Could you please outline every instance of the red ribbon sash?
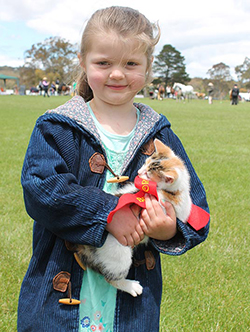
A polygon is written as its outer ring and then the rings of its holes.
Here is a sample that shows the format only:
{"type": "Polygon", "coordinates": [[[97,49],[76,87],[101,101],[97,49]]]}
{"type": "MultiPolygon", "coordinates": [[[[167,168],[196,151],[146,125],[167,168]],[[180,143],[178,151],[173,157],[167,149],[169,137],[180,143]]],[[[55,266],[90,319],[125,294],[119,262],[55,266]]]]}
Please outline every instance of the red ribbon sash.
{"type": "Polygon", "coordinates": [[[192,204],[191,211],[188,219],[187,222],[188,223],[197,231],[201,229],[207,225],[209,221],[210,217],[210,214],[203,209],[196,205],[192,204]]]}
{"type": "MultiPolygon", "coordinates": [[[[137,175],[134,182],[136,188],[139,189],[139,192],[132,194],[125,194],[120,197],[117,205],[115,209],[110,212],[108,216],[107,221],[109,224],[112,220],[113,216],[118,210],[127,205],[136,204],[142,208],[146,208],[145,201],[145,194],[147,193],[155,196],[158,201],[157,186],[156,182],[151,181],[142,179],[137,175]]],[[[205,226],[209,223],[210,214],[201,208],[193,204],[192,205],[191,212],[187,222],[196,230],[199,230],[205,226]]]]}
{"type": "Polygon", "coordinates": [[[136,176],[135,180],[134,181],[135,187],[141,191],[145,196],[145,193],[148,193],[154,196],[158,199],[157,187],[157,183],[153,181],[141,179],[139,176],[136,176]]]}
{"type": "Polygon", "coordinates": [[[130,194],[128,193],[121,196],[115,209],[111,211],[109,215],[108,216],[107,221],[109,224],[112,220],[114,214],[120,209],[126,205],[135,204],[139,205],[142,208],[146,208],[145,201],[145,192],[154,196],[158,199],[157,189],[157,185],[156,182],[146,180],[142,179],[138,176],[135,177],[134,183],[136,188],[140,191],[134,194],[130,194]]]}

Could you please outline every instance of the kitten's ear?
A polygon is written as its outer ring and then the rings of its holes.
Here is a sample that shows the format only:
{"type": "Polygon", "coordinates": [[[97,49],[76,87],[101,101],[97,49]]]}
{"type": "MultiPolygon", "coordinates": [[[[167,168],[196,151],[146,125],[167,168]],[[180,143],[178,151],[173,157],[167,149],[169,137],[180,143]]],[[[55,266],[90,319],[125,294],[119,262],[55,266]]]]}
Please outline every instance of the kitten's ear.
{"type": "Polygon", "coordinates": [[[166,147],[159,139],[154,139],[154,145],[157,152],[162,152],[160,151],[166,147]]]}
{"type": "Polygon", "coordinates": [[[166,172],[164,172],[164,174],[165,182],[169,184],[171,184],[175,182],[178,177],[178,173],[174,170],[170,170],[166,172]]]}
{"type": "Polygon", "coordinates": [[[165,177],[165,182],[171,184],[173,183],[175,179],[174,178],[173,176],[168,175],[166,176],[165,177]]]}
{"type": "Polygon", "coordinates": [[[166,157],[174,156],[173,155],[173,151],[167,146],[158,139],[155,139],[154,142],[156,152],[161,153],[166,155],[166,157]]]}

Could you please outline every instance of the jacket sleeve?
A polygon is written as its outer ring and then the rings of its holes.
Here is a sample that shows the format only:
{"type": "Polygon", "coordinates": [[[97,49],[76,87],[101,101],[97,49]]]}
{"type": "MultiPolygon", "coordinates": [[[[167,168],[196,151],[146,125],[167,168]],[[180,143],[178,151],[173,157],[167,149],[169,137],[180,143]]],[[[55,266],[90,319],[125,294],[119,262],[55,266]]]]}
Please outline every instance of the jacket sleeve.
{"type": "MultiPolygon", "coordinates": [[[[177,219],[177,233],[172,239],[165,241],[160,241],[152,239],[152,243],[155,248],[162,253],[173,255],[180,255],[184,253],[188,250],[194,247],[206,239],[209,231],[210,219],[205,227],[197,231],[188,224],[189,223],[185,224],[177,219]]],[[[177,136],[173,132],[170,128],[166,128],[159,138],[162,142],[169,146],[185,163],[187,167],[190,174],[191,182],[191,195],[192,203],[196,205],[204,210],[209,213],[209,209],[206,198],[206,194],[204,188],[193,167],[187,155],[181,142],[177,136]]]]}
{"type": "Polygon", "coordinates": [[[24,198],[26,209],[31,218],[48,230],[61,238],[70,242],[82,244],[88,244],[99,247],[104,243],[107,233],[105,229],[107,217],[110,211],[114,209],[117,204],[118,198],[106,193],[97,187],[98,180],[100,182],[104,175],[96,174],[91,174],[88,163],[88,156],[91,152],[89,143],[84,145],[84,154],[86,151],[86,157],[79,156],[80,146],[82,143],[77,132],[69,124],[65,123],[46,121],[41,117],[37,122],[32,134],[25,158],[22,172],[21,181],[23,188],[24,198]]]}

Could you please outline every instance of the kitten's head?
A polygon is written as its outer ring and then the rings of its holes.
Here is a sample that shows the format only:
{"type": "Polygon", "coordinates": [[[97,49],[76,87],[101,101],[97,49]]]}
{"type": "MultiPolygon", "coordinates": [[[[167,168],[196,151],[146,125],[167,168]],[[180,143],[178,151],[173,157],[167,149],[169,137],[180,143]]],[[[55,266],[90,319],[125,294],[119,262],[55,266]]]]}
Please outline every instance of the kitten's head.
{"type": "Polygon", "coordinates": [[[175,184],[178,180],[180,176],[182,170],[185,170],[185,167],[181,159],[177,157],[171,149],[156,138],[154,141],[155,148],[155,152],[148,158],[145,163],[142,167],[138,172],[139,176],[144,179],[155,181],[160,189],[169,188],[175,184]]]}

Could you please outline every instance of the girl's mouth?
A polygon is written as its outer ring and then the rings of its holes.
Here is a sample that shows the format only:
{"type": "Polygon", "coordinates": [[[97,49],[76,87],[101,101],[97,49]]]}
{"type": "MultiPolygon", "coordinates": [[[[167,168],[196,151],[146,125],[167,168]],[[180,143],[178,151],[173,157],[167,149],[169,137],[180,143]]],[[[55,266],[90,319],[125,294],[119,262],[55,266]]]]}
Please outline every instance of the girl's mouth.
{"type": "Polygon", "coordinates": [[[113,90],[119,90],[117,91],[125,89],[127,86],[128,85],[107,85],[107,87],[113,90]]]}

